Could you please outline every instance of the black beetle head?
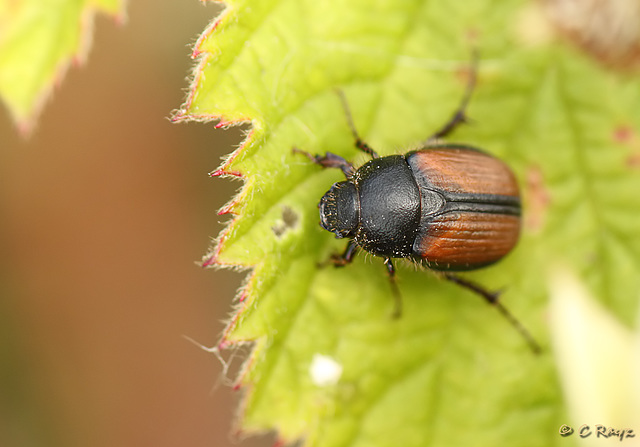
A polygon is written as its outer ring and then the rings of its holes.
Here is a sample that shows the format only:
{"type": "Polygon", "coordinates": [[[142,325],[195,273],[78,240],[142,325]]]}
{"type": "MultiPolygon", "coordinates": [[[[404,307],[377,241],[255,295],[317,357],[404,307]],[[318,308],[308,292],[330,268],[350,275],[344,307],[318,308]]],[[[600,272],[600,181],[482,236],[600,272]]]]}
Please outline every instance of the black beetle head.
{"type": "Polygon", "coordinates": [[[360,208],[358,192],[354,184],[350,181],[344,181],[334,184],[330,189],[322,198],[319,204],[321,225],[326,230],[335,233],[336,238],[355,237],[359,222],[360,214],[359,210],[360,208]]]}

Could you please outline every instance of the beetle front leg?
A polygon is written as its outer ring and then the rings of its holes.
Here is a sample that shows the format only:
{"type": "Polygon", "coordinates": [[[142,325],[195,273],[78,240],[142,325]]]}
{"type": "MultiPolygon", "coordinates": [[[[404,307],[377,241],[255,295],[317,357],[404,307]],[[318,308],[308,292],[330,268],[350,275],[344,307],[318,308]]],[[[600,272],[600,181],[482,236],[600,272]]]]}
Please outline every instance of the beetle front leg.
{"type": "Polygon", "coordinates": [[[343,253],[341,254],[335,254],[331,256],[330,261],[336,267],[342,267],[350,264],[353,260],[357,251],[358,247],[354,240],[350,239],[343,253]]]}
{"type": "Polygon", "coordinates": [[[355,170],[353,165],[345,159],[328,151],[324,156],[314,155],[312,154],[294,147],[292,150],[293,153],[298,153],[304,155],[313,162],[325,168],[336,168],[341,169],[344,174],[349,179],[355,170]]]}
{"type": "Polygon", "coordinates": [[[400,317],[402,313],[402,300],[399,288],[396,281],[395,269],[390,257],[389,259],[388,257],[384,259],[385,266],[386,265],[390,282],[395,303],[394,310],[392,314],[392,318],[396,319],[400,317]]]}
{"type": "Polygon", "coordinates": [[[499,300],[500,292],[490,292],[479,284],[472,282],[450,273],[444,273],[444,278],[477,294],[487,301],[488,303],[496,308],[524,338],[531,349],[535,354],[539,354],[541,351],[541,347],[526,328],[522,324],[519,320],[518,321],[499,300]]]}
{"type": "Polygon", "coordinates": [[[358,247],[356,243],[351,239],[350,239],[342,254],[333,253],[326,261],[318,264],[318,267],[323,268],[327,266],[327,264],[331,264],[335,267],[343,267],[351,263],[357,253],[358,247]]]}

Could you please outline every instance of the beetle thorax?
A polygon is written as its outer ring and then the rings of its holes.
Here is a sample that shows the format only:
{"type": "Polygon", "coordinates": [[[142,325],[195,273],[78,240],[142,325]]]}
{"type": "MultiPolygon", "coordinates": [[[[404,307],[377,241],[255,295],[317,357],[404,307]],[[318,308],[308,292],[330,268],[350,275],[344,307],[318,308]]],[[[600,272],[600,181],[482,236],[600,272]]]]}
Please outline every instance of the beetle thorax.
{"type": "Polygon", "coordinates": [[[370,160],[357,170],[354,176],[354,180],[359,193],[360,201],[360,225],[355,240],[362,248],[376,255],[394,257],[406,257],[411,255],[413,243],[416,237],[420,221],[420,195],[417,184],[404,156],[400,155],[394,155],[370,160]]]}

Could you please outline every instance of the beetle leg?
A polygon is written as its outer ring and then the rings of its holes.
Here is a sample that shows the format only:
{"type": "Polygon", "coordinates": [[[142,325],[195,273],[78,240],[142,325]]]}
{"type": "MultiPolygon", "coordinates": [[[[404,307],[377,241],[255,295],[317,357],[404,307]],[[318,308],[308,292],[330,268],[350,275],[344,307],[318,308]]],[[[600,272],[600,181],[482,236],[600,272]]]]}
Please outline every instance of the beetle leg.
{"type": "Polygon", "coordinates": [[[539,354],[541,351],[541,347],[526,328],[517,320],[499,300],[500,292],[490,292],[478,284],[472,282],[450,273],[444,273],[444,277],[448,280],[473,292],[479,295],[498,310],[523,337],[531,349],[535,354],[539,354]]]}
{"type": "Polygon", "coordinates": [[[478,58],[478,54],[477,50],[472,50],[472,58],[469,73],[469,77],[465,93],[458,107],[448,122],[438,131],[431,136],[425,143],[428,144],[445,137],[455,130],[460,124],[467,123],[468,119],[466,115],[466,109],[471,97],[476,84],[477,76],[478,58]]]}
{"type": "Polygon", "coordinates": [[[402,313],[402,300],[399,288],[396,281],[395,270],[391,258],[388,257],[384,259],[384,262],[387,267],[388,274],[390,282],[395,303],[394,310],[392,316],[395,320],[400,317],[402,313]]]}
{"type": "Polygon", "coordinates": [[[345,114],[349,127],[355,140],[355,146],[360,150],[368,154],[373,158],[379,158],[379,156],[368,144],[364,142],[358,134],[350,111],[346,97],[343,91],[338,88],[336,91],[341,101],[345,114]]]}
{"type": "Polygon", "coordinates": [[[313,162],[325,168],[340,168],[347,178],[350,178],[355,170],[354,166],[350,162],[339,156],[329,152],[327,152],[324,156],[314,155],[295,147],[291,150],[295,153],[303,154],[313,162]]]}
{"type": "Polygon", "coordinates": [[[318,268],[319,267],[323,268],[328,264],[333,264],[334,267],[342,267],[350,264],[353,260],[358,249],[358,245],[350,238],[343,253],[339,254],[335,253],[331,255],[327,261],[318,264],[318,268]]]}
{"type": "Polygon", "coordinates": [[[354,240],[350,239],[343,253],[341,254],[335,254],[331,256],[330,261],[336,267],[342,267],[351,263],[353,260],[357,251],[358,247],[354,240]]]}

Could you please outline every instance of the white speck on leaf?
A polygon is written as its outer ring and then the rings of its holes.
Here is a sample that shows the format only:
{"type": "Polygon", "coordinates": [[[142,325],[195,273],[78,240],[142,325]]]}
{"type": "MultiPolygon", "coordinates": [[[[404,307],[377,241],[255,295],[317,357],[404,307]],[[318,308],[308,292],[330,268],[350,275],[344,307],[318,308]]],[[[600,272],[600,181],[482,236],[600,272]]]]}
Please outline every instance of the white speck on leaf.
{"type": "Polygon", "coordinates": [[[332,357],[316,353],[314,355],[310,365],[309,372],[313,383],[321,387],[335,385],[339,380],[343,371],[343,366],[332,357]]]}

